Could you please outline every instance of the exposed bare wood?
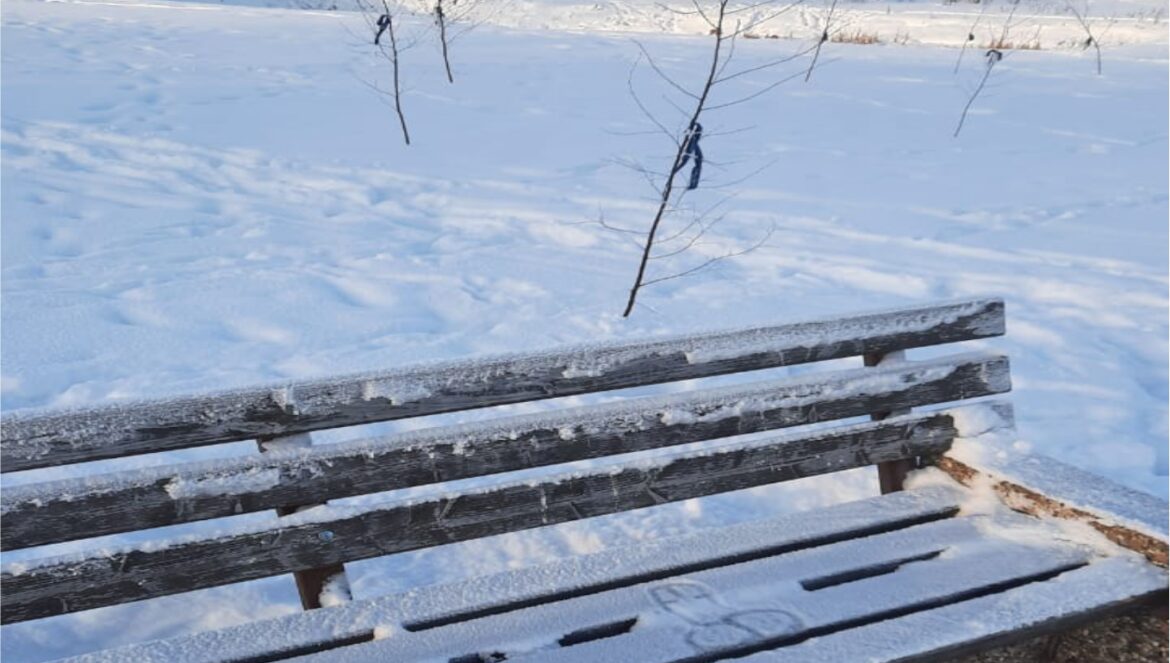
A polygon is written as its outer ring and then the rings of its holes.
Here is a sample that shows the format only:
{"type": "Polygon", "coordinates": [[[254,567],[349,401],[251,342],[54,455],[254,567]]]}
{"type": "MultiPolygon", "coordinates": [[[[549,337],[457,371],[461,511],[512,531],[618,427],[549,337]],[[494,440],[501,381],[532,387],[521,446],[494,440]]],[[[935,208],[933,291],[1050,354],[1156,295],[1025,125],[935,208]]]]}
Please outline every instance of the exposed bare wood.
{"type": "Polygon", "coordinates": [[[953,458],[944,456],[936,461],[937,466],[961,483],[971,486],[981,476],[987,479],[1006,504],[1015,510],[1037,516],[1055,517],[1083,522],[1100,532],[1110,540],[1124,548],[1140,553],[1153,563],[1164,568],[1168,566],[1168,547],[1167,542],[1119,524],[1107,522],[1099,516],[1068,505],[1013,482],[989,476],[953,458]]]}

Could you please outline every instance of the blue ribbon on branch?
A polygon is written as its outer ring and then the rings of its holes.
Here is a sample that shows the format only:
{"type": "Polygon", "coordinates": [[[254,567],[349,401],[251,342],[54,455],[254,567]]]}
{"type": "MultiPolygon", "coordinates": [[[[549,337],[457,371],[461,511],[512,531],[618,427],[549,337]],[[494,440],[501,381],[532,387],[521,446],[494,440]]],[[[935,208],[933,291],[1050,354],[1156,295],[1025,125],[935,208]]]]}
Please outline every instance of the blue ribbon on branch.
{"type": "Polygon", "coordinates": [[[382,14],[377,20],[378,30],[373,44],[378,45],[382,35],[390,25],[391,21],[389,14],[382,14]]]}
{"type": "Polygon", "coordinates": [[[676,173],[684,167],[693,156],[694,161],[694,165],[691,172],[687,190],[692,190],[697,188],[700,180],[703,156],[699,143],[702,133],[702,126],[696,121],[687,134],[683,157],[674,172],[676,173]]]}

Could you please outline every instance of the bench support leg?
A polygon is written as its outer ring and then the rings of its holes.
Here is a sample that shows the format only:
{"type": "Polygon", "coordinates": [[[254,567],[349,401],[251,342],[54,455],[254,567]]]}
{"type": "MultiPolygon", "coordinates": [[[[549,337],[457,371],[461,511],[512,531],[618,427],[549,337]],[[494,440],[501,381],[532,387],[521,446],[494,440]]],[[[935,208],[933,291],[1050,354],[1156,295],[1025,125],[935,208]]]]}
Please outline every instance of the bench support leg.
{"type": "Polygon", "coordinates": [[[910,471],[916,468],[915,462],[911,459],[904,459],[900,460],[878,463],[878,471],[881,494],[886,494],[903,490],[904,481],[910,471]]]}
{"type": "MultiPolygon", "coordinates": [[[[883,462],[877,464],[880,489],[881,494],[901,491],[906,477],[911,470],[915,469],[917,464],[915,458],[883,462]]],[[[904,351],[899,351],[887,354],[875,353],[863,355],[864,365],[868,367],[878,366],[885,359],[900,360],[904,358],[904,351]]],[[[909,408],[902,410],[871,413],[871,420],[877,421],[893,416],[911,413],[909,408]]]]}
{"type": "MultiPolygon", "coordinates": [[[[345,601],[351,598],[345,570],[343,564],[337,564],[294,572],[294,577],[303,609],[308,610],[322,607],[321,596],[327,585],[336,578],[333,596],[345,601]]],[[[294,448],[311,446],[311,439],[309,433],[301,433],[282,437],[258,438],[257,443],[261,452],[265,452],[280,449],[294,448]]],[[[291,515],[301,509],[317,505],[297,505],[276,508],[277,516],[291,515]]]]}

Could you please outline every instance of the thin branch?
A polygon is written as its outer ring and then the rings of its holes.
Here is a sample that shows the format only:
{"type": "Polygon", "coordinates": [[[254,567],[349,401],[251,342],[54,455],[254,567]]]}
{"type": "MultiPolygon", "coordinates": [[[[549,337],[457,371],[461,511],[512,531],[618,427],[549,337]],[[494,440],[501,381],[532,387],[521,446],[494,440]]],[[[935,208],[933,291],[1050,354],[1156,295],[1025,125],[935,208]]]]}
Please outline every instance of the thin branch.
{"type": "Polygon", "coordinates": [[[708,138],[737,135],[758,129],[758,125],[752,125],[748,126],[742,127],[736,129],[720,130],[715,131],[709,130],[704,132],[705,137],[708,138]]]}
{"type": "Polygon", "coordinates": [[[663,101],[677,112],[684,118],[688,116],[688,112],[684,109],[677,103],[667,95],[663,95],[662,98],[663,101]]]}
{"type": "MultiPolygon", "coordinates": [[[[670,174],[666,178],[659,206],[648,233],[642,256],[634,283],[631,289],[623,317],[628,317],[633,310],[638,292],[643,286],[645,272],[656,234],[673,191],[675,177],[684,162],[690,140],[679,141],[670,174]]],[[[711,62],[705,83],[687,127],[689,133],[697,130],[699,117],[703,110],[718,70],[723,42],[722,29],[728,0],[720,0],[715,32],[715,43],[711,62]]]]}
{"type": "MultiPolygon", "coordinates": [[[[804,0],[797,0],[789,4],[776,11],[762,17],[758,17],[747,23],[743,27],[739,32],[744,32],[760,26],[790,11],[799,5],[803,4],[804,0]]],[[[766,0],[759,5],[771,4],[771,0],[766,0]]]]}
{"type": "MultiPolygon", "coordinates": [[[[599,217],[595,222],[599,224],[607,230],[617,233],[624,240],[628,242],[637,248],[641,248],[641,243],[628,235],[641,235],[642,233],[638,231],[612,226],[606,223],[604,218],[604,214],[599,212],[599,217]]],[[[580,222],[569,225],[580,225],[588,222],[580,222]]]]}
{"type": "Polygon", "coordinates": [[[731,16],[753,10],[768,5],[774,4],[774,0],[761,0],[761,1],[748,4],[727,10],[725,15],[731,16]]]}
{"type": "Polygon", "coordinates": [[[816,46],[810,46],[791,55],[780,58],[758,65],[744,69],[732,74],[719,78],[714,82],[717,84],[726,82],[742,76],[775,67],[790,62],[806,55],[814,50],[816,46]]]}
{"type": "Polygon", "coordinates": [[[714,257],[695,267],[673,275],[662,277],[648,281],[642,285],[646,286],[690,275],[707,268],[712,265],[727,259],[740,256],[761,248],[775,232],[775,226],[773,225],[768,231],[762,239],[755,244],[745,249],[714,257]]]}
{"type": "Polygon", "coordinates": [[[962,112],[953,137],[958,137],[970,108],[984,87],[995,65],[1001,60],[1003,56],[1001,52],[995,49],[989,49],[985,56],[987,60],[986,69],[976,89],[970,97],[962,112]]]}
{"type": "Polygon", "coordinates": [[[659,244],[665,244],[677,239],[688,232],[696,225],[700,224],[701,222],[718,208],[734,198],[733,194],[724,197],[693,218],[694,219],[681,230],[672,235],[661,239],[656,242],[659,244]]]}
{"type": "Polygon", "coordinates": [[[626,137],[641,136],[657,135],[661,132],[657,129],[625,130],[619,130],[606,128],[602,130],[609,135],[626,137]]]}
{"type": "Polygon", "coordinates": [[[837,0],[832,0],[823,28],[819,41],[816,45],[814,53],[807,72],[805,76],[805,82],[808,82],[815,67],[823,44],[829,40],[829,31],[834,11],[837,4],[837,0]]]}
{"type": "MultiPolygon", "coordinates": [[[[623,228],[610,225],[605,221],[604,216],[600,216],[597,222],[605,229],[615,232],[641,236],[643,233],[639,230],[623,228]]],[[[640,242],[635,244],[640,247],[640,242]]]]}
{"type": "Polygon", "coordinates": [[[440,33],[440,40],[443,60],[447,76],[449,83],[454,83],[453,75],[451,69],[448,51],[448,43],[446,31],[446,21],[442,4],[442,0],[436,0],[436,4],[434,10],[440,33]]]}
{"type": "Polygon", "coordinates": [[[700,224],[700,230],[680,248],[663,254],[655,255],[651,255],[650,260],[656,260],[668,258],[678,255],[694,247],[712,226],[725,218],[725,215],[721,215],[709,224],[700,224]]]}
{"type": "Polygon", "coordinates": [[[641,59],[640,55],[631,68],[627,80],[627,85],[629,93],[642,114],[664,134],[681,147],[674,134],[661,123],[657,119],[646,107],[637,94],[633,84],[633,75],[641,59]]]}
{"type": "MultiPolygon", "coordinates": [[[[727,67],[733,59],[738,41],[737,37],[737,33],[733,33],[730,38],[727,52],[716,74],[714,85],[723,74],[727,67]]],[[[737,21],[737,32],[739,25],[737,21]]]]}
{"type": "Polygon", "coordinates": [[[1000,45],[1006,43],[1009,32],[1013,26],[1011,22],[1019,6],[1019,0],[1014,0],[1012,7],[1004,24],[999,40],[1000,45]]]}
{"type": "Polygon", "coordinates": [[[695,8],[698,13],[708,24],[712,29],[718,29],[717,24],[708,16],[699,3],[698,0],[692,0],[692,4],[695,8]]]}
{"type": "MultiPolygon", "coordinates": [[[[749,22],[748,27],[755,27],[781,15],[804,3],[804,0],[794,0],[780,9],[762,17],[758,17],[749,22]]],[[[729,16],[756,9],[765,6],[775,4],[775,0],[762,0],[758,2],[726,11],[729,16]]]]}
{"type": "Polygon", "coordinates": [[[612,162],[618,165],[629,169],[641,175],[646,182],[650,189],[654,192],[656,196],[660,195],[660,190],[657,182],[657,178],[666,176],[666,173],[658,173],[650,170],[639,163],[631,161],[627,162],[617,158],[613,158],[612,162]]]}
{"type": "Polygon", "coordinates": [[[1102,60],[1099,39],[1094,36],[1090,26],[1085,17],[1076,9],[1071,0],[1066,0],[1066,4],[1077,20],[1085,32],[1087,37],[1083,47],[1087,49],[1090,45],[1094,47],[1096,52],[1097,74],[1102,75],[1102,60]]]}
{"type": "Polygon", "coordinates": [[[707,107],[709,111],[714,111],[723,109],[749,101],[769,92],[784,83],[792,80],[801,76],[801,72],[796,73],[773,82],[759,91],[732,101],[707,107]]]}
{"type": "Polygon", "coordinates": [[[638,47],[652,69],[656,73],[666,82],[682,94],[697,100],[698,96],[686,89],[670,77],[660,68],[640,41],[634,40],[634,42],[638,47]]]}
{"type": "Polygon", "coordinates": [[[723,189],[738,185],[766,170],[776,164],[780,160],[777,158],[770,161],[750,172],[732,181],[704,185],[708,189],[723,189]]]}
{"type": "Polygon", "coordinates": [[[393,72],[393,85],[395,110],[398,116],[403,137],[406,145],[410,146],[410,138],[404,113],[401,102],[401,91],[399,67],[399,52],[392,14],[388,4],[387,0],[381,0],[385,12],[379,20],[380,26],[383,18],[390,41],[390,56],[393,72]]]}
{"type": "Polygon", "coordinates": [[[981,2],[981,10],[969,29],[966,41],[963,44],[956,62],[954,73],[958,73],[965,52],[968,46],[976,40],[975,32],[989,5],[988,2],[981,2]]]}

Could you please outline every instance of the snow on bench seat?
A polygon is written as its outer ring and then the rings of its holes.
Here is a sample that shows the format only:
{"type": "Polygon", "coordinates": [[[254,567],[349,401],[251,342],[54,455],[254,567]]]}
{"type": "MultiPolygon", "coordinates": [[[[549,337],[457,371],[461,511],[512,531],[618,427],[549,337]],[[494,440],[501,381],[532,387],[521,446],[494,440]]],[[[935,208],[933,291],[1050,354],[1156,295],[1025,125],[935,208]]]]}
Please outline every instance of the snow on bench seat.
{"type": "Polygon", "coordinates": [[[1019,640],[1021,636],[1034,637],[1063,631],[1139,605],[1165,604],[1167,579],[1165,571],[1144,563],[1138,556],[1120,556],[1094,560],[1088,565],[1067,571],[1049,580],[1027,584],[998,593],[850,630],[831,637],[816,638],[785,649],[765,652],[742,659],[743,663],[823,663],[827,661],[895,661],[902,663],[948,660],[1019,640]]]}
{"type": "Polygon", "coordinates": [[[1166,573],[1088,533],[1072,531],[1057,522],[1018,515],[1002,507],[988,509],[987,494],[975,495],[937,475],[920,488],[804,513],[565,560],[557,563],[439,586],[231,629],[70,659],[76,663],[127,661],[348,661],[549,661],[553,663],[629,660],[651,663],[713,661],[735,657],[755,661],[937,660],[1027,632],[1046,632],[1165,595],[1166,573]]]}
{"type": "Polygon", "coordinates": [[[372,638],[377,627],[404,623],[441,624],[464,615],[488,614],[552,597],[585,596],[605,589],[615,583],[615,567],[623,571],[617,578],[655,578],[679,569],[704,568],[710,565],[803,549],[815,550],[826,544],[949,518],[958,513],[965,492],[954,487],[932,485],[922,490],[906,491],[757,522],[721,528],[708,535],[667,539],[565,560],[557,564],[516,570],[492,576],[474,578],[462,583],[415,589],[404,593],[221,630],[101,652],[70,659],[76,662],[204,663],[252,659],[282,651],[332,649],[353,638],[372,638]]]}
{"type": "MultiPolygon", "coordinates": [[[[1093,548],[1061,541],[1042,525],[1002,513],[944,520],[816,548],[692,572],[590,595],[424,630],[412,630],[408,624],[381,627],[378,640],[344,649],[344,660],[355,663],[394,660],[427,661],[547,661],[551,663],[623,660],[651,663],[717,661],[798,644],[813,638],[828,638],[854,628],[1046,580],[1092,562],[1093,548]],[[1020,528],[1036,528],[1035,536],[1020,538],[1020,528]],[[1014,530],[1014,537],[1000,537],[993,532],[1003,529],[1014,530]]],[[[337,658],[342,652],[324,652],[297,660],[319,663],[337,658]]]]}

